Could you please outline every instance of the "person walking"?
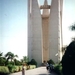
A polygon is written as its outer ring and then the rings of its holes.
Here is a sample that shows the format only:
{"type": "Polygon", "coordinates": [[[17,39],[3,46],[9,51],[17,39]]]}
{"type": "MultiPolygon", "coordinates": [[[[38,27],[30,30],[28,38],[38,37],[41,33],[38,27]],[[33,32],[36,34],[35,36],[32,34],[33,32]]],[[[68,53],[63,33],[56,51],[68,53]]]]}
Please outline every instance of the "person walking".
{"type": "Polygon", "coordinates": [[[26,67],[25,62],[22,67],[22,75],[25,75],[25,65],[26,67]]]}

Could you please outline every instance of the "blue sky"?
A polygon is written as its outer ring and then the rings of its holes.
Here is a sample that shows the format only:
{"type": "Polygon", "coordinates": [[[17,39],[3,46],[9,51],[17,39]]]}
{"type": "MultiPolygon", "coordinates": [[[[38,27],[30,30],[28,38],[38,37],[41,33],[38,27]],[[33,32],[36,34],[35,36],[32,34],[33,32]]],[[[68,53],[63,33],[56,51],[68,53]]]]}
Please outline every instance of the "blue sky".
{"type": "Polygon", "coordinates": [[[63,44],[65,45],[70,43],[71,40],[72,42],[72,37],[75,37],[75,32],[74,32],[69,29],[69,25],[70,27],[75,21],[75,0],[64,0],[63,9],[63,16],[62,20],[63,32],[63,44]]]}
{"type": "Polygon", "coordinates": [[[27,0],[0,0],[1,6],[1,13],[0,17],[1,15],[1,20],[0,24],[1,28],[0,27],[1,33],[1,40],[0,38],[1,42],[0,42],[2,47],[1,48],[0,50],[5,54],[6,53],[9,51],[13,52],[14,54],[18,54],[20,58],[21,57],[27,55],[27,0]]]}
{"type": "MultiPolygon", "coordinates": [[[[0,52],[1,50],[4,54],[8,52],[9,51],[13,52],[15,54],[19,55],[19,58],[23,58],[21,57],[27,55],[27,0],[0,0],[0,52]]],[[[63,16],[63,39],[64,45],[69,44],[70,40],[71,42],[71,37],[75,36],[75,32],[70,31],[69,28],[70,25],[75,22],[75,0],[64,0],[63,16]]],[[[41,1],[39,2],[43,4],[43,1],[45,0],[38,0],[41,1]]]]}

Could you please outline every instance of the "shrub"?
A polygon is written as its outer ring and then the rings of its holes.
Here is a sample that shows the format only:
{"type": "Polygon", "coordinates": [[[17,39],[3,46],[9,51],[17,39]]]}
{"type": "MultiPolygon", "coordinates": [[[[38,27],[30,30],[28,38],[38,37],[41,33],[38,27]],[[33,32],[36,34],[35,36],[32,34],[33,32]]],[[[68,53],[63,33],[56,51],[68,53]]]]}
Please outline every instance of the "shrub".
{"type": "Polygon", "coordinates": [[[2,66],[0,66],[0,75],[8,75],[9,74],[9,70],[8,67],[2,66]]]}
{"type": "Polygon", "coordinates": [[[27,62],[27,65],[30,65],[31,62],[29,62],[31,61],[27,62]]]}
{"type": "Polygon", "coordinates": [[[60,64],[55,64],[54,67],[54,72],[58,74],[58,75],[62,75],[62,65],[60,64]]]}
{"type": "Polygon", "coordinates": [[[36,65],[37,67],[37,62],[33,59],[27,64],[30,65],[36,65]]]}
{"type": "Polygon", "coordinates": [[[19,66],[19,71],[22,71],[22,66],[19,66]]]}
{"type": "Polygon", "coordinates": [[[37,67],[34,65],[29,65],[30,67],[30,69],[33,69],[37,67]]]}
{"type": "Polygon", "coordinates": [[[10,73],[13,73],[15,69],[15,66],[11,64],[8,64],[7,66],[8,68],[10,73]]]}
{"type": "Polygon", "coordinates": [[[17,72],[22,71],[22,66],[14,66],[14,68],[12,68],[12,72],[17,72]]]}
{"type": "Polygon", "coordinates": [[[14,72],[18,72],[19,71],[19,67],[17,66],[15,66],[14,71],[14,72]]]}
{"type": "Polygon", "coordinates": [[[55,64],[53,60],[51,59],[47,62],[50,64],[55,64]]]}
{"type": "Polygon", "coordinates": [[[9,64],[8,67],[8,68],[11,74],[12,73],[22,71],[22,66],[17,66],[9,64]]]}

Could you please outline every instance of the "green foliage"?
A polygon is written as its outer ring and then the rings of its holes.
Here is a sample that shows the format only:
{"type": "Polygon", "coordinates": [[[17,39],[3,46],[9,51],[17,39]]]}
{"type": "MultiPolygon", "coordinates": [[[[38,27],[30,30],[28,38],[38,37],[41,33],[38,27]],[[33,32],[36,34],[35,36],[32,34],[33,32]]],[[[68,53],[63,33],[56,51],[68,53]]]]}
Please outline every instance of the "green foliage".
{"type": "Polygon", "coordinates": [[[9,73],[9,71],[8,67],[2,66],[0,66],[0,73],[9,73]]]}
{"type": "Polygon", "coordinates": [[[22,66],[15,66],[14,70],[13,68],[14,72],[16,72],[22,71],[22,66]]]}
{"type": "Polygon", "coordinates": [[[14,65],[14,62],[12,61],[7,61],[9,62],[5,62],[5,66],[12,65],[14,65]]]}
{"type": "Polygon", "coordinates": [[[18,72],[19,71],[19,67],[18,66],[14,66],[13,70],[12,68],[13,72],[18,72]]]}
{"type": "Polygon", "coordinates": [[[0,51],[0,57],[3,55],[2,51],[1,53],[0,51]]]}
{"type": "Polygon", "coordinates": [[[23,56],[23,60],[22,58],[21,61],[23,63],[28,63],[29,62],[29,58],[27,56],[23,56]]]}
{"type": "Polygon", "coordinates": [[[47,62],[50,64],[55,64],[53,60],[51,59],[47,62]]]}
{"type": "Polygon", "coordinates": [[[1,51],[0,53],[0,66],[4,66],[6,61],[5,57],[3,57],[3,53],[1,51]]]}
{"type": "Polygon", "coordinates": [[[11,52],[7,52],[5,56],[7,58],[7,62],[10,58],[11,60],[12,62],[12,60],[14,56],[15,55],[11,52]]]}
{"type": "Polygon", "coordinates": [[[32,69],[36,68],[36,65],[29,65],[30,67],[30,69],[32,69]]]}
{"type": "Polygon", "coordinates": [[[58,75],[62,75],[62,65],[60,64],[55,64],[54,67],[55,74],[56,72],[58,75]]]}
{"type": "Polygon", "coordinates": [[[9,61],[8,64],[14,65],[14,62],[13,61],[9,61]]]}
{"type": "Polygon", "coordinates": [[[7,66],[10,72],[12,72],[13,66],[12,64],[8,64],[7,66]]]}
{"type": "Polygon", "coordinates": [[[5,55],[6,59],[7,57],[7,63],[10,58],[11,60],[11,61],[15,59],[15,57],[18,57],[18,55],[13,55],[15,54],[11,52],[7,52],[5,55]]]}
{"type": "Polygon", "coordinates": [[[37,63],[33,58],[29,63],[29,65],[36,65],[37,67],[37,63]]]}
{"type": "Polygon", "coordinates": [[[19,66],[19,70],[22,71],[22,66],[19,66]]]}
{"type": "Polygon", "coordinates": [[[4,66],[6,61],[6,59],[4,57],[0,57],[0,66],[4,66]]]}
{"type": "Polygon", "coordinates": [[[70,25],[70,29],[73,31],[75,31],[75,23],[73,24],[72,25],[71,27],[70,25]]]}
{"type": "Polygon", "coordinates": [[[14,66],[12,66],[10,72],[12,73],[16,72],[15,69],[16,71],[16,67],[14,66]]]}
{"type": "Polygon", "coordinates": [[[8,68],[10,72],[10,73],[17,72],[18,71],[17,67],[11,64],[10,65],[9,63],[8,68]]]}
{"type": "Polygon", "coordinates": [[[8,68],[10,72],[11,73],[18,72],[22,70],[22,66],[17,66],[10,64],[9,63],[8,68]]]}
{"type": "Polygon", "coordinates": [[[22,63],[20,61],[15,59],[14,61],[15,65],[20,66],[18,65],[22,65],[22,63]]]}
{"type": "Polygon", "coordinates": [[[67,48],[64,55],[63,56],[61,64],[62,62],[62,71],[64,75],[75,75],[75,69],[72,68],[75,68],[75,41],[72,41],[67,48]]]}

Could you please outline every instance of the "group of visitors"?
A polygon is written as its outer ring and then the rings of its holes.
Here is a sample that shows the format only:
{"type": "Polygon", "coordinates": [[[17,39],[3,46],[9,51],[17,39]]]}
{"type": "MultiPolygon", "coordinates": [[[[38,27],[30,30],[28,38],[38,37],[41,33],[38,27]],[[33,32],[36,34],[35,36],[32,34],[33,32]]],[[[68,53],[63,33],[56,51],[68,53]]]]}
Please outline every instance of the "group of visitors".
{"type": "Polygon", "coordinates": [[[47,62],[46,65],[46,69],[50,72],[52,72],[54,68],[53,64],[47,62]]]}

